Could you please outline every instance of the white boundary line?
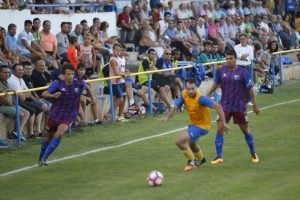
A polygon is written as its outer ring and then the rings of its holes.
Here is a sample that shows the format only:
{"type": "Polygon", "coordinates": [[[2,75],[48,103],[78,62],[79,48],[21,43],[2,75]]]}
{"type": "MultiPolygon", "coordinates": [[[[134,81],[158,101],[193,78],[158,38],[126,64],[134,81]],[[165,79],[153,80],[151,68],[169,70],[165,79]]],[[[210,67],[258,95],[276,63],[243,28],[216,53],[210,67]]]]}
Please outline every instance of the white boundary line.
{"type": "MultiPolygon", "coordinates": [[[[61,158],[50,161],[48,162],[50,163],[54,163],[75,158],[82,157],[91,154],[112,149],[114,149],[129,145],[143,141],[170,134],[176,132],[181,131],[186,129],[186,127],[181,127],[183,128],[180,128],[165,132],[155,135],[141,138],[133,140],[117,145],[100,148],[85,152],[77,154],[75,154],[61,158]]],[[[6,176],[15,174],[33,169],[33,168],[37,168],[39,166],[36,164],[34,165],[33,165],[21,168],[4,173],[0,174],[0,177],[4,177],[6,176]]],[[[300,99],[296,99],[294,100],[288,101],[275,104],[261,108],[260,110],[264,110],[275,107],[295,102],[300,101],[300,99]]],[[[253,113],[253,111],[249,111],[248,114],[253,113]]]]}

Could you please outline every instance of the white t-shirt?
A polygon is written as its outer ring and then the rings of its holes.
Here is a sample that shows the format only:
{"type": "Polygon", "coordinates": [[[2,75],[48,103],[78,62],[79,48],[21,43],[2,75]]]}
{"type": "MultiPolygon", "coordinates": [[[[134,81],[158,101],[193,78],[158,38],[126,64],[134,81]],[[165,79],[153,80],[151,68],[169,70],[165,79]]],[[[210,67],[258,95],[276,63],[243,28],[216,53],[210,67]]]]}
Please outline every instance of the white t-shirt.
{"type": "Polygon", "coordinates": [[[19,78],[17,77],[13,74],[11,74],[10,78],[7,80],[9,88],[14,90],[16,91],[27,90],[28,88],[25,83],[23,79],[24,78],[19,78]]]}
{"type": "Polygon", "coordinates": [[[17,48],[18,52],[22,55],[31,54],[31,53],[23,44],[22,40],[26,40],[29,46],[31,46],[32,42],[36,40],[35,39],[32,33],[31,32],[27,33],[24,31],[20,33],[17,38],[17,48]]]}
{"type": "Polygon", "coordinates": [[[234,48],[237,54],[237,65],[246,66],[250,65],[251,63],[254,59],[254,51],[253,47],[249,45],[243,46],[240,44],[237,45],[236,44],[234,48]],[[247,57],[247,61],[241,60],[241,56],[243,55],[248,55],[247,57]]]}

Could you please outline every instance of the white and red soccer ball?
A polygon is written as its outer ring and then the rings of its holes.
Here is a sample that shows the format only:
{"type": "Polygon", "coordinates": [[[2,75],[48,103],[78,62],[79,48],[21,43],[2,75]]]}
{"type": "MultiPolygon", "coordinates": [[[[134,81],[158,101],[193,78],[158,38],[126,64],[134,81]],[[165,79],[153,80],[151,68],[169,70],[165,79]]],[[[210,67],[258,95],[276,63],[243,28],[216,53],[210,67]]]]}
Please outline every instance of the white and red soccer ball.
{"type": "Polygon", "coordinates": [[[164,178],[162,173],[158,171],[155,170],[155,171],[150,172],[150,173],[147,178],[148,184],[153,187],[158,186],[160,186],[163,182],[164,178]]]}

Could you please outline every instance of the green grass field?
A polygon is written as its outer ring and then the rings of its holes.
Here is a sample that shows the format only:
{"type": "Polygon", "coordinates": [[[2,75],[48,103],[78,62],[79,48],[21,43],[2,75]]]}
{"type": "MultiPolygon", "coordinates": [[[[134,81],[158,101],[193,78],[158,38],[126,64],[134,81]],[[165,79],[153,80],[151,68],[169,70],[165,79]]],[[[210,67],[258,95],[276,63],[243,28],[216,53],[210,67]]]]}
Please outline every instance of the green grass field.
{"type": "MultiPolygon", "coordinates": [[[[251,128],[255,136],[256,148],[261,163],[255,164],[251,163],[248,148],[240,131],[237,126],[230,124],[231,133],[225,136],[224,153],[224,163],[216,166],[208,163],[188,173],[182,171],[186,160],[174,143],[176,137],[180,131],[175,130],[185,127],[187,117],[186,113],[179,113],[170,122],[161,124],[156,122],[157,116],[146,117],[145,119],[121,124],[109,124],[99,127],[91,127],[80,133],[73,133],[71,137],[64,137],[60,146],[49,159],[52,160],[59,159],[47,166],[36,168],[36,163],[39,152],[39,140],[26,141],[22,146],[14,146],[7,150],[0,150],[0,199],[10,199],[17,200],[21,199],[40,200],[52,199],[109,200],[182,200],[186,199],[193,200],[239,199],[252,200],[265,199],[280,200],[299,199],[300,177],[300,120],[300,81],[286,82],[283,87],[277,88],[273,95],[261,94],[257,96],[258,102],[262,109],[260,117],[249,114],[251,128]],[[165,175],[165,183],[160,187],[152,188],[147,185],[146,180],[148,173],[153,170],[159,170],[165,175]],[[5,175],[5,173],[19,169],[24,170],[10,175],[5,175]],[[78,155],[65,159],[61,159],[73,155],[78,155]],[[83,155],[84,151],[91,153],[83,155]],[[94,153],[90,151],[98,149],[94,153]],[[29,167],[26,171],[23,167],[29,167]]],[[[212,131],[206,136],[200,139],[200,143],[208,161],[215,157],[214,138],[216,128],[213,124],[212,131]]]]}

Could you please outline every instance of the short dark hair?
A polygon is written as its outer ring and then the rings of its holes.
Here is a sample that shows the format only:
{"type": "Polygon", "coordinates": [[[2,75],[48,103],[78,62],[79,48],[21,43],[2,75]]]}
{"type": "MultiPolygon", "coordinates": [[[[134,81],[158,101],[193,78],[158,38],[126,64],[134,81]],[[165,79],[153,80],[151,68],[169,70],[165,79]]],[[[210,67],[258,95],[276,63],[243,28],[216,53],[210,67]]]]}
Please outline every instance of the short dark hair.
{"type": "Polygon", "coordinates": [[[13,28],[17,27],[16,24],[11,23],[11,24],[8,25],[8,30],[12,29],[13,28]]]}
{"type": "Polygon", "coordinates": [[[33,24],[31,20],[25,20],[24,22],[24,26],[26,26],[28,24],[32,25],[33,24]]]}
{"type": "Polygon", "coordinates": [[[171,17],[171,13],[167,11],[167,12],[164,13],[164,17],[167,17],[165,16],[170,15],[171,17]]]}
{"type": "Polygon", "coordinates": [[[74,70],[74,68],[72,64],[67,62],[63,64],[62,69],[62,74],[65,74],[67,70],[75,71],[74,70]]]}
{"type": "Polygon", "coordinates": [[[78,38],[75,36],[71,36],[69,40],[70,44],[76,44],[74,43],[78,42],[78,38]]]}
{"type": "Polygon", "coordinates": [[[86,69],[86,65],[84,63],[80,62],[79,62],[77,66],[77,70],[80,69],[86,69]]]}
{"type": "Polygon", "coordinates": [[[22,64],[23,66],[27,66],[30,65],[31,67],[32,63],[29,61],[23,61],[22,64]]]}
{"type": "Polygon", "coordinates": [[[0,71],[1,71],[5,68],[11,69],[10,68],[8,65],[0,65],[0,71]]]}
{"type": "Polygon", "coordinates": [[[229,48],[225,51],[225,55],[231,55],[235,57],[236,59],[237,57],[236,51],[232,48],[229,48]]]}
{"type": "Polygon", "coordinates": [[[95,23],[98,19],[99,21],[101,20],[97,17],[94,17],[93,19],[93,23],[95,23]]]}
{"type": "Polygon", "coordinates": [[[196,80],[195,78],[191,77],[190,77],[186,79],[185,83],[193,84],[197,85],[196,80]]]}
{"type": "Polygon", "coordinates": [[[38,21],[42,21],[38,18],[34,18],[33,21],[33,22],[38,21]]]}
{"type": "Polygon", "coordinates": [[[17,66],[22,66],[23,68],[25,67],[21,64],[18,63],[14,64],[13,65],[11,68],[12,72],[13,71],[15,70],[17,66]]]}
{"type": "Polygon", "coordinates": [[[50,20],[44,20],[42,25],[45,26],[46,23],[50,22],[50,20]]]}
{"type": "Polygon", "coordinates": [[[80,22],[81,26],[83,23],[87,23],[87,20],[83,19],[85,20],[81,20],[80,22]]]}
{"type": "Polygon", "coordinates": [[[151,48],[149,49],[148,49],[147,53],[150,54],[152,53],[150,52],[156,52],[155,49],[151,48]]]}

